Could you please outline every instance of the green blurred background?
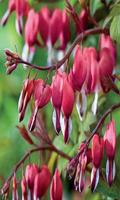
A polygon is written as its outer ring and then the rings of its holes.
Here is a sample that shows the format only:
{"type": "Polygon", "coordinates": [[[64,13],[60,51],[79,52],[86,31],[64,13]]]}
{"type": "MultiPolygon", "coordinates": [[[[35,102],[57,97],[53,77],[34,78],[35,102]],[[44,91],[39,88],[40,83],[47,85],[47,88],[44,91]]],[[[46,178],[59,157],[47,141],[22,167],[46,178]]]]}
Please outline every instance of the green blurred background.
{"type": "MultiPolygon", "coordinates": [[[[17,70],[10,75],[6,75],[5,62],[4,49],[8,48],[12,50],[21,54],[24,43],[24,38],[17,35],[15,28],[15,14],[13,13],[10,17],[8,22],[5,27],[0,27],[0,186],[11,172],[16,162],[19,161],[26,151],[30,146],[21,138],[16,127],[18,123],[18,115],[17,106],[20,92],[23,84],[23,80],[24,80],[29,70],[24,71],[22,67],[23,66],[19,66],[17,70]]],[[[71,194],[71,187],[69,184],[69,180],[67,180],[64,185],[68,185],[67,187],[65,186],[64,189],[66,190],[64,200],[77,200],[81,199],[90,200],[97,200],[106,199],[108,198],[95,192],[94,196],[88,189],[86,193],[81,195],[76,192],[71,194]]],[[[119,101],[119,98],[112,93],[107,95],[107,102],[104,97],[99,98],[101,100],[99,104],[105,105],[100,108],[100,112],[99,117],[104,110],[114,103],[119,101]]],[[[35,56],[33,62],[39,65],[46,65],[46,58],[47,54],[45,49],[43,50],[38,49],[35,56]]],[[[84,124],[80,124],[80,130],[85,130],[89,129],[89,125],[96,121],[90,113],[89,113],[86,120],[84,124]]],[[[3,0],[0,4],[0,18],[2,17],[7,8],[8,0],[3,0]]],[[[92,36],[84,44],[89,45],[97,46],[98,37],[92,36]]],[[[118,120],[120,119],[120,113],[119,111],[114,114],[114,117],[117,122],[116,127],[117,125],[117,133],[119,136],[120,128],[118,120]]],[[[56,3],[50,3],[49,6],[58,6],[64,9],[64,1],[56,1],[56,3]]],[[[74,139],[74,134],[73,137],[73,144],[76,144],[73,152],[76,152],[76,147],[78,147],[78,143],[75,142],[81,141],[83,137],[79,136],[78,141],[74,139]]],[[[28,108],[23,124],[27,124],[30,114],[30,109],[28,108]]],[[[48,120],[51,120],[52,112],[51,107],[49,106],[50,114],[46,108],[46,113],[48,116],[48,120]]],[[[59,143],[61,138],[63,140],[61,137],[54,140],[55,145],[57,140],[59,143]]],[[[45,77],[46,75],[44,72],[39,75],[45,77]]],[[[33,0],[31,2],[38,8],[33,0]]],[[[46,125],[52,129],[51,124],[46,125]]],[[[40,6],[45,5],[45,3],[40,3],[40,6]]],[[[63,160],[61,160],[61,165],[63,165],[63,160]]],[[[119,63],[119,55],[118,57],[118,65],[119,63]]],[[[91,100],[94,97],[90,97],[91,100]]],[[[57,145],[60,146],[60,144],[57,145]]]]}

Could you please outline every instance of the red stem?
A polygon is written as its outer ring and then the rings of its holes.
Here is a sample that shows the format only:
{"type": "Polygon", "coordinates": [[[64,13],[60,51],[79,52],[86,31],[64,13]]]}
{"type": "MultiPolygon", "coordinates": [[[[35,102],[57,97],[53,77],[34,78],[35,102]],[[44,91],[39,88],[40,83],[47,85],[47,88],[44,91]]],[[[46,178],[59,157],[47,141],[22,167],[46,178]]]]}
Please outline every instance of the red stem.
{"type": "Polygon", "coordinates": [[[33,69],[41,70],[43,71],[50,70],[54,70],[59,68],[64,64],[71,54],[73,50],[78,43],[80,43],[80,41],[84,39],[86,36],[100,33],[105,33],[109,31],[107,29],[97,28],[92,28],[94,29],[90,29],[83,32],[78,35],[78,36],[72,44],[71,46],[63,58],[55,64],[51,65],[52,66],[47,66],[41,67],[33,64],[26,61],[22,60],[22,58],[20,59],[18,63],[25,64],[32,68],[33,69]]]}
{"type": "Polygon", "coordinates": [[[55,152],[62,157],[68,160],[72,160],[70,159],[72,158],[63,152],[59,150],[54,146],[49,146],[47,147],[40,147],[34,148],[28,151],[16,165],[14,169],[11,174],[5,182],[3,186],[0,190],[1,195],[5,194],[9,187],[10,183],[11,180],[14,174],[21,166],[24,162],[29,156],[30,155],[35,152],[40,151],[48,150],[49,151],[55,152]]]}

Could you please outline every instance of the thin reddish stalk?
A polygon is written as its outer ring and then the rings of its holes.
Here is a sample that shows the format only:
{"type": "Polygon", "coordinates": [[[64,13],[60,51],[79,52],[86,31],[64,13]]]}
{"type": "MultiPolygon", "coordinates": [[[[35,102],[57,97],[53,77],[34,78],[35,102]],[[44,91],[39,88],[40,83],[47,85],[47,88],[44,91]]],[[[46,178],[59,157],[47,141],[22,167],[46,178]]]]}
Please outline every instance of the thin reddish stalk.
{"type": "Polygon", "coordinates": [[[78,36],[72,44],[71,46],[65,55],[61,60],[54,64],[50,66],[45,66],[43,67],[35,65],[26,61],[22,60],[22,59],[21,57],[18,63],[19,64],[24,64],[28,66],[33,69],[45,71],[48,70],[55,70],[59,68],[64,64],[71,54],[76,45],[82,41],[80,40],[82,40],[89,35],[99,34],[100,33],[105,33],[109,31],[107,29],[97,28],[92,28],[94,29],[90,29],[83,32],[78,35],[78,36]]]}
{"type": "Polygon", "coordinates": [[[113,105],[102,115],[102,116],[98,122],[96,126],[92,132],[92,133],[88,139],[86,140],[85,144],[86,145],[82,147],[84,148],[81,148],[80,152],[78,153],[76,157],[79,157],[80,155],[87,147],[95,134],[98,133],[99,130],[103,124],[107,116],[115,110],[119,108],[120,108],[120,103],[118,103],[113,105]]]}
{"type": "Polygon", "coordinates": [[[3,186],[0,190],[1,195],[5,194],[8,189],[10,185],[11,180],[14,174],[21,166],[29,156],[30,155],[35,152],[42,151],[50,151],[55,152],[62,157],[68,160],[71,160],[71,157],[70,157],[66,154],[63,152],[59,150],[54,146],[49,146],[47,147],[40,147],[34,148],[28,151],[21,159],[16,165],[14,169],[11,174],[5,182],[3,186]]]}

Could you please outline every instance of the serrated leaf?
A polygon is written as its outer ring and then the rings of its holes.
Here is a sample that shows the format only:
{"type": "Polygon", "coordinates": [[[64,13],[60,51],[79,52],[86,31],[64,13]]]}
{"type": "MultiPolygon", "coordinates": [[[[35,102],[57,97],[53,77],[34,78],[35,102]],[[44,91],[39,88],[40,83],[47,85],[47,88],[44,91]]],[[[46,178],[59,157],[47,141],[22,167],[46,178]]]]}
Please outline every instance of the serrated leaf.
{"type": "Polygon", "coordinates": [[[120,43],[120,15],[116,16],[115,16],[112,21],[110,28],[110,34],[112,38],[113,39],[117,42],[120,43]]]}

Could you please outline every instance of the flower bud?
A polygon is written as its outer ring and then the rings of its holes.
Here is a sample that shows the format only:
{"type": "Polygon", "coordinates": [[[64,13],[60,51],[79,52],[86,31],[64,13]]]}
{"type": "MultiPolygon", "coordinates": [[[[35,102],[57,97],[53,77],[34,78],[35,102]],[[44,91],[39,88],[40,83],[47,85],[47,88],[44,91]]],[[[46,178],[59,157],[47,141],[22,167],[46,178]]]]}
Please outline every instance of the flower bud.
{"type": "Polygon", "coordinates": [[[34,200],[37,200],[41,198],[46,192],[49,186],[50,182],[50,172],[47,166],[43,165],[42,167],[35,177],[34,184],[34,200]]]}
{"type": "Polygon", "coordinates": [[[59,171],[57,168],[53,177],[50,189],[50,200],[62,200],[62,196],[63,192],[62,184],[60,176],[59,171]]]}

